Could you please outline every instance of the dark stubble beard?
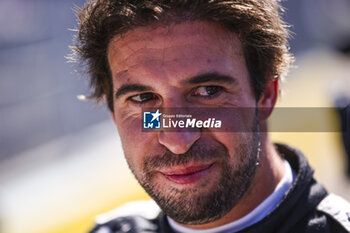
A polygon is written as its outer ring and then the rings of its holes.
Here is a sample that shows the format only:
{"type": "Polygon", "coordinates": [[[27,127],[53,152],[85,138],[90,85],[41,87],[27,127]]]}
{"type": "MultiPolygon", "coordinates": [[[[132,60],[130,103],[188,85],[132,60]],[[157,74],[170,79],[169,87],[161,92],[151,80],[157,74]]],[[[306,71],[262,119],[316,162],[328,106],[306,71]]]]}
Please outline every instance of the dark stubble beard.
{"type": "Polygon", "coordinates": [[[254,119],[253,128],[252,132],[246,137],[242,137],[242,141],[234,149],[235,162],[231,161],[228,151],[225,146],[217,142],[212,142],[216,145],[208,145],[208,143],[203,143],[199,140],[193,144],[191,148],[184,154],[174,154],[166,149],[165,153],[158,155],[148,156],[145,161],[141,173],[137,173],[130,167],[140,184],[167,215],[176,221],[183,224],[195,225],[208,223],[219,219],[229,212],[236,204],[247,190],[255,174],[258,161],[260,147],[259,128],[257,119],[254,119]],[[154,181],[155,171],[161,168],[168,168],[177,165],[185,165],[193,161],[200,162],[208,162],[216,160],[221,169],[221,173],[218,180],[213,182],[208,182],[197,188],[193,188],[179,189],[173,186],[169,186],[167,190],[156,182],[154,181]]]}

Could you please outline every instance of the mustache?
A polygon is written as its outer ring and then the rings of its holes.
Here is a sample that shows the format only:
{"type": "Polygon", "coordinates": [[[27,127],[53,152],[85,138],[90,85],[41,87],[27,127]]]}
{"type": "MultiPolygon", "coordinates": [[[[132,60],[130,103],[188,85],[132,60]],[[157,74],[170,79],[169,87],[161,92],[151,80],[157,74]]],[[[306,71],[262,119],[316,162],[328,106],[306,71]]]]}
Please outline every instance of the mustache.
{"type": "Polygon", "coordinates": [[[224,159],[229,157],[229,154],[227,150],[224,146],[220,144],[215,146],[207,146],[201,145],[197,140],[186,153],[182,154],[175,154],[170,151],[164,146],[165,151],[164,153],[152,156],[148,156],[144,163],[144,168],[147,170],[151,170],[159,168],[170,167],[174,166],[185,165],[191,162],[208,162],[219,159],[224,159]]]}

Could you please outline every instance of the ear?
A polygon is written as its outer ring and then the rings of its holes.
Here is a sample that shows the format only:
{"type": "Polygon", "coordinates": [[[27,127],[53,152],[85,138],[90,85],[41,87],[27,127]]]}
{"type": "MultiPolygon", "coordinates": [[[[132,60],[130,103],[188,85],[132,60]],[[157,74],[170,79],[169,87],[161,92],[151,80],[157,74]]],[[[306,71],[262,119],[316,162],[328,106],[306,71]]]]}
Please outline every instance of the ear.
{"type": "Polygon", "coordinates": [[[262,95],[258,101],[259,115],[259,120],[260,122],[264,121],[268,120],[267,119],[271,114],[276,103],[278,94],[279,86],[279,80],[277,79],[273,79],[269,81],[268,81],[265,86],[265,91],[262,95]]]}

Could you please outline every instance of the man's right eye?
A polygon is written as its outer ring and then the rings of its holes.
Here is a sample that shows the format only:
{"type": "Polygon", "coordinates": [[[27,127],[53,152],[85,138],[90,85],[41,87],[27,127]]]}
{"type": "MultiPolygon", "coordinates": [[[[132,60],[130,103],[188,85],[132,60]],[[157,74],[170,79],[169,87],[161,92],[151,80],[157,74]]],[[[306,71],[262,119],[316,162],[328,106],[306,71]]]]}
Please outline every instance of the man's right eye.
{"type": "Polygon", "coordinates": [[[136,103],[140,104],[144,103],[148,101],[154,100],[158,97],[155,94],[151,93],[141,93],[143,94],[139,94],[129,97],[130,100],[136,103]]]}

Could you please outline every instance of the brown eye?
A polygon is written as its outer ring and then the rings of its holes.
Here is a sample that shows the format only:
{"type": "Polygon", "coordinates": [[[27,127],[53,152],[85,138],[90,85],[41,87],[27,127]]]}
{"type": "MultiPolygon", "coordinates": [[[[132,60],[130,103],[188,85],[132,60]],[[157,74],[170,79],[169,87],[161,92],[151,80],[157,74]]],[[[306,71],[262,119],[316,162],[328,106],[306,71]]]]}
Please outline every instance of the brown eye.
{"type": "Polygon", "coordinates": [[[197,88],[196,88],[193,95],[195,96],[210,97],[210,96],[214,95],[220,91],[221,91],[222,88],[217,86],[201,86],[197,88]]]}
{"type": "Polygon", "coordinates": [[[136,95],[130,97],[130,101],[131,100],[137,103],[144,103],[148,101],[153,100],[157,98],[155,94],[151,93],[144,93],[136,95]]]}

